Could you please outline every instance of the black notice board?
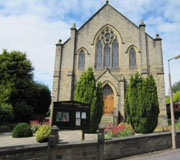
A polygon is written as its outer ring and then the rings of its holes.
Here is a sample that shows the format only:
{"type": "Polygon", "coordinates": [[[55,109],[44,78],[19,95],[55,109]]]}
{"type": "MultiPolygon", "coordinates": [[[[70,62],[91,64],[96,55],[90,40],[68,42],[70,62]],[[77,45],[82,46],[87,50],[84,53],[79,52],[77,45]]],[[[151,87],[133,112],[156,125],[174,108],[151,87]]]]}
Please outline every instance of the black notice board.
{"type": "Polygon", "coordinates": [[[78,130],[88,130],[90,126],[90,105],[84,103],[73,101],[61,101],[59,102],[54,102],[53,105],[53,118],[52,125],[56,125],[61,129],[78,130]]]}

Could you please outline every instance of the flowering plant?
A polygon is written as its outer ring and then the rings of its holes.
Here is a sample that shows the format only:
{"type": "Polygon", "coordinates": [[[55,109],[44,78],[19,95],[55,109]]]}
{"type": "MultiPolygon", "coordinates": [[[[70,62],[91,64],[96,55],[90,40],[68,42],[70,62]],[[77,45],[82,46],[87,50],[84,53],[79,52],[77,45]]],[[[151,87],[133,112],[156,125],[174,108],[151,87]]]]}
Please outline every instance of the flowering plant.
{"type": "Polygon", "coordinates": [[[34,133],[37,131],[40,126],[45,125],[49,125],[49,121],[48,120],[41,122],[37,120],[32,120],[31,122],[30,120],[31,129],[33,132],[34,133]]]}
{"type": "Polygon", "coordinates": [[[134,135],[135,132],[134,131],[131,126],[125,123],[121,123],[118,125],[113,125],[112,123],[108,123],[105,129],[106,138],[121,137],[130,136],[134,135]]]}

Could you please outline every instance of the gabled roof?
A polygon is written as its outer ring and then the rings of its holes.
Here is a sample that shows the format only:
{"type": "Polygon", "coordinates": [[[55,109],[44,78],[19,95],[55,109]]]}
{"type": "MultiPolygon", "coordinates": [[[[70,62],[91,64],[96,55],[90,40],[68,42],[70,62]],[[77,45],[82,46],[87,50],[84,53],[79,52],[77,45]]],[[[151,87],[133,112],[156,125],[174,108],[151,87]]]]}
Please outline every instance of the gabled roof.
{"type": "MultiPolygon", "coordinates": [[[[139,29],[139,27],[134,23],[126,17],[116,9],[112,6],[110,5],[108,1],[106,1],[106,3],[94,14],[80,27],[77,31],[81,30],[86,24],[90,21],[102,10],[107,6],[111,7],[113,10],[119,14],[133,25],[137,28],[139,29]]],[[[63,44],[63,45],[69,41],[70,39],[70,38],[66,40],[63,44]]],[[[146,33],[146,35],[150,37],[152,40],[153,38],[151,36],[146,33]]]]}

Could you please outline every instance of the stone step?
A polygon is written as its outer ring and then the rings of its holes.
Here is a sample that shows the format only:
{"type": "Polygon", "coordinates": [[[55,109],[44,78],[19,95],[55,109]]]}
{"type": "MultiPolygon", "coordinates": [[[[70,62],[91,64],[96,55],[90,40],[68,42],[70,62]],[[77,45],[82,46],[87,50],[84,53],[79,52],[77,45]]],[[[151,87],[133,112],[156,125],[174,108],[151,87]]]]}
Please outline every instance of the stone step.
{"type": "Polygon", "coordinates": [[[100,125],[105,126],[103,127],[107,126],[108,123],[113,123],[113,115],[111,114],[104,114],[101,119],[100,125]]]}

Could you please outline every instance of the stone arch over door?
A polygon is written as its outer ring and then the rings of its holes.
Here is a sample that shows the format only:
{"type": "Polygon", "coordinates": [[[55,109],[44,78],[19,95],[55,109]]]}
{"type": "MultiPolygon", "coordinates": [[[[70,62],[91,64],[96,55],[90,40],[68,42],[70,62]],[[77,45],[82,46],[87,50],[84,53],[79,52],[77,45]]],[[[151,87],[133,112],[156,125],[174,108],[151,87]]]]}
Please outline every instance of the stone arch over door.
{"type": "Polygon", "coordinates": [[[115,105],[113,104],[115,104],[114,101],[114,94],[113,90],[110,86],[109,84],[105,84],[103,88],[103,92],[104,104],[104,114],[113,114],[114,112],[115,105]]]}

